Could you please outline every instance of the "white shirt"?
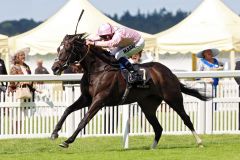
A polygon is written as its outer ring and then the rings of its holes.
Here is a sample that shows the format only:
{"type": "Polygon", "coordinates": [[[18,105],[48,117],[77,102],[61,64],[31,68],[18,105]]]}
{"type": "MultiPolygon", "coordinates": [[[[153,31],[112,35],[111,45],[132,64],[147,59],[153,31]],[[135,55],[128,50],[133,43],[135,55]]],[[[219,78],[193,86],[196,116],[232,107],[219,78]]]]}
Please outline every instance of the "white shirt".
{"type": "Polygon", "coordinates": [[[20,65],[22,71],[24,75],[27,75],[28,73],[26,67],[25,67],[22,65],[20,65]]]}

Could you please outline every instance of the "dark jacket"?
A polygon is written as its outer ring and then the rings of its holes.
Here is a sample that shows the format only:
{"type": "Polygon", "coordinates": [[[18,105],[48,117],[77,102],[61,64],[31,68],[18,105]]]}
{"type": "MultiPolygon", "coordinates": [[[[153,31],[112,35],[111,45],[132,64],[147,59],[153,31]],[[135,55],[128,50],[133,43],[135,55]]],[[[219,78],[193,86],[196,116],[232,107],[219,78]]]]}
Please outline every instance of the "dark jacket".
{"type": "Polygon", "coordinates": [[[49,74],[49,73],[45,67],[37,67],[35,70],[35,74],[49,74]]]}
{"type": "MultiPolygon", "coordinates": [[[[236,63],[235,70],[240,70],[240,61],[237,61],[236,63]]],[[[238,84],[239,86],[240,84],[240,77],[236,77],[234,78],[235,80],[238,84]]]]}
{"type": "MultiPolygon", "coordinates": [[[[0,61],[0,75],[7,75],[7,72],[5,64],[3,60],[1,58],[0,61]]],[[[7,82],[1,82],[0,85],[0,91],[4,91],[5,93],[7,86],[7,82]]]]}
{"type": "Polygon", "coordinates": [[[5,64],[3,60],[1,58],[0,60],[0,74],[3,75],[7,75],[7,72],[5,64]]]}

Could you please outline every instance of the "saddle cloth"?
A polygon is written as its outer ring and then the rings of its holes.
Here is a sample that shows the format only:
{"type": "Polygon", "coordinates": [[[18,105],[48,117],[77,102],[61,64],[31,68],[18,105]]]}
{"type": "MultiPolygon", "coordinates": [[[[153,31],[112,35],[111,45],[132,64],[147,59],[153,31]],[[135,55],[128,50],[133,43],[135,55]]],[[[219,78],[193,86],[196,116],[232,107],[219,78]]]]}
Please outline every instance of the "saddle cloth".
{"type": "MultiPolygon", "coordinates": [[[[149,86],[149,82],[151,78],[149,72],[147,68],[144,68],[137,64],[133,64],[133,66],[142,77],[143,81],[142,83],[132,84],[131,84],[133,87],[140,88],[149,88],[150,84],[149,86]]],[[[130,84],[129,81],[129,78],[130,74],[128,70],[124,68],[122,68],[121,71],[122,74],[127,83],[130,84]]]]}

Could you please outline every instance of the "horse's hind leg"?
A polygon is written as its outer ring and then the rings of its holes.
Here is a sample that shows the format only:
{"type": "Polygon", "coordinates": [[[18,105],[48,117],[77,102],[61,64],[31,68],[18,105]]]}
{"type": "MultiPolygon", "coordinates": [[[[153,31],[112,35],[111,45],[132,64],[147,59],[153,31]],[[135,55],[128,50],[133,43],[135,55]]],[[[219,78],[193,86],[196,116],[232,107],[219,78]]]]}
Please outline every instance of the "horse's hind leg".
{"type": "Polygon", "coordinates": [[[190,129],[192,133],[195,138],[196,142],[199,147],[203,147],[202,142],[202,141],[199,136],[198,136],[190,119],[190,118],[185,111],[183,103],[183,100],[182,95],[177,96],[177,93],[175,97],[175,98],[170,101],[169,100],[165,100],[167,104],[177,112],[177,113],[181,118],[186,126],[190,129]]]}
{"type": "Polygon", "coordinates": [[[152,145],[151,148],[155,149],[157,145],[162,134],[163,129],[158,120],[156,116],[156,111],[159,105],[161,104],[162,100],[156,97],[155,98],[149,97],[150,98],[146,98],[141,101],[138,102],[138,103],[150,124],[151,124],[153,128],[155,133],[155,137],[152,145]]]}
{"type": "Polygon", "coordinates": [[[197,134],[194,128],[189,116],[186,114],[185,110],[178,112],[177,110],[177,112],[180,117],[181,117],[184,122],[185,125],[190,129],[192,133],[195,138],[196,142],[199,147],[203,147],[202,142],[202,141],[198,135],[197,134]]]}
{"type": "Polygon", "coordinates": [[[80,98],[67,108],[64,112],[62,116],[55,127],[55,128],[52,133],[51,138],[53,140],[57,138],[58,138],[58,132],[62,127],[62,126],[68,115],[75,111],[85,107],[89,105],[91,103],[85,96],[81,95],[80,98]]]}

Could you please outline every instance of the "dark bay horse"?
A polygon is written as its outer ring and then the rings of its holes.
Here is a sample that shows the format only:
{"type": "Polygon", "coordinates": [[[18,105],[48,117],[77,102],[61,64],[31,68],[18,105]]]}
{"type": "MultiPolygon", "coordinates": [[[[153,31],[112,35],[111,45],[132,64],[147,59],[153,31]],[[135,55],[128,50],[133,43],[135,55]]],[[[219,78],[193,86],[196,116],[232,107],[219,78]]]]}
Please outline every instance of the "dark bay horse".
{"type": "MultiPolygon", "coordinates": [[[[89,107],[88,111],[84,116],[73,135],[59,146],[67,148],[71,142],[72,144],[79,133],[83,129],[99,110],[106,106],[116,106],[121,102],[127,83],[123,77],[116,61],[109,56],[105,55],[109,53],[101,48],[93,46],[86,46],[85,41],[84,34],[79,34],[75,35],[66,35],[61,45],[58,49],[58,57],[52,67],[54,74],[60,74],[68,64],[79,61],[83,68],[84,72],[81,82],[81,96],[72,105],[67,108],[56,126],[51,136],[52,140],[58,138],[58,132],[61,128],[67,116],[71,113],[85,107],[89,107]]],[[[141,64],[150,74],[151,78],[150,83],[150,87],[147,89],[131,88],[124,104],[136,102],[138,103],[145,115],[145,116],[154,129],[155,135],[154,141],[152,145],[152,149],[156,147],[161,136],[163,129],[156,116],[156,111],[163,100],[180,116],[184,123],[192,132],[198,145],[202,147],[202,141],[196,133],[192,123],[189,117],[184,110],[182,93],[184,93],[198,98],[201,100],[205,101],[209,98],[201,94],[195,89],[189,88],[182,84],[176,76],[165,66],[159,63],[151,62],[152,63],[141,64]]]]}

